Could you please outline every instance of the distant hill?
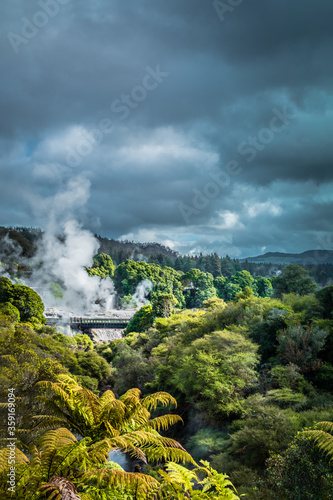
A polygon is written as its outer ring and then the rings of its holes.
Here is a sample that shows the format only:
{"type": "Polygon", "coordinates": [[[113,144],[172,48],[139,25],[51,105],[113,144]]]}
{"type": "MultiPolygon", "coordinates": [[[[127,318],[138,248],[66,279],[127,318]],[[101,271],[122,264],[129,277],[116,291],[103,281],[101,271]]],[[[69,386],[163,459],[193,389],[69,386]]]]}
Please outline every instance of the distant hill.
{"type": "Polygon", "coordinates": [[[251,257],[245,259],[241,259],[242,262],[261,263],[266,263],[284,265],[294,264],[303,266],[310,265],[333,264],[333,250],[310,250],[302,253],[298,254],[275,252],[269,252],[259,256],[251,257]]]}

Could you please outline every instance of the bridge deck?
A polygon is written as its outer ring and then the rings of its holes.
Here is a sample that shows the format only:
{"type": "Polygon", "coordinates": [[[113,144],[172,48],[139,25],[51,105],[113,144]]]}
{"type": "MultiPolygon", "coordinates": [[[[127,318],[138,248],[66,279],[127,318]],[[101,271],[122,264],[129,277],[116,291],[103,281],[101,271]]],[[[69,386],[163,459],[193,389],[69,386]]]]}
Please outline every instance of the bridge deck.
{"type": "Polygon", "coordinates": [[[79,326],[82,328],[125,328],[131,319],[125,318],[105,318],[97,317],[99,318],[81,317],[70,317],[70,326],[73,328],[78,328],[79,326]]]}

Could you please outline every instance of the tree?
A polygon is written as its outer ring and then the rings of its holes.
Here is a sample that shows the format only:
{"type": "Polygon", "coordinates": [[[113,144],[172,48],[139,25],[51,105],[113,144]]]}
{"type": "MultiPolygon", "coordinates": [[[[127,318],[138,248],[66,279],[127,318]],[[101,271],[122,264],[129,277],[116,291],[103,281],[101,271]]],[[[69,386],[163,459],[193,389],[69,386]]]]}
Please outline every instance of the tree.
{"type": "Polygon", "coordinates": [[[273,293],[273,289],[272,284],[270,279],[262,277],[263,276],[257,276],[255,279],[254,283],[256,287],[259,297],[271,297],[273,293]]]}
{"type": "Polygon", "coordinates": [[[173,353],[174,364],[170,381],[175,388],[183,393],[187,401],[192,403],[203,412],[207,413],[214,419],[233,414],[238,414],[241,410],[245,387],[249,388],[255,383],[257,376],[255,369],[258,361],[257,354],[257,347],[238,333],[225,330],[211,333],[193,341],[191,345],[187,347],[181,346],[178,353],[173,353]]]}
{"type": "Polygon", "coordinates": [[[241,292],[242,290],[239,284],[236,284],[228,282],[225,286],[224,291],[224,298],[227,302],[235,299],[237,294],[241,292]]]}
{"type": "Polygon", "coordinates": [[[43,314],[44,310],[44,306],[42,301],[38,294],[35,291],[28,287],[23,285],[13,285],[13,298],[10,302],[20,311],[20,317],[22,322],[27,322],[31,321],[35,319],[40,323],[45,324],[46,320],[43,314]]]}
{"type": "Polygon", "coordinates": [[[150,461],[168,460],[195,463],[192,458],[177,441],[159,435],[160,428],[164,430],[182,420],[178,415],[169,414],[151,418],[150,410],[155,410],[159,404],[164,406],[177,405],[176,400],[166,392],[158,392],[140,399],[141,391],[138,389],[131,389],[117,399],[112,391],[106,391],[100,398],[89,390],[82,388],[71,376],[61,375],[56,383],[47,381],[39,382],[38,386],[46,389],[46,394],[38,398],[46,403],[51,410],[50,415],[41,415],[33,417],[40,427],[47,428],[58,426],[69,427],[84,437],[91,437],[93,444],[107,438],[109,444],[113,449],[117,448],[124,452],[145,462],[150,461]]]}
{"type": "Polygon", "coordinates": [[[5,302],[5,303],[0,304],[0,314],[2,314],[10,318],[10,319],[13,323],[15,322],[19,322],[20,320],[20,314],[18,309],[9,302],[5,302]]]}
{"type": "Polygon", "coordinates": [[[228,278],[235,274],[236,271],[235,266],[233,262],[229,256],[228,255],[224,258],[222,258],[221,263],[221,269],[222,275],[227,277],[228,278]]]}
{"type": "Polygon", "coordinates": [[[213,284],[217,291],[217,294],[218,298],[223,299],[225,299],[225,288],[228,280],[227,279],[227,278],[219,276],[215,278],[213,284]]]}
{"type": "Polygon", "coordinates": [[[111,372],[110,366],[105,359],[100,356],[94,351],[91,350],[87,352],[78,351],[76,354],[76,357],[79,364],[79,371],[81,375],[87,375],[96,379],[100,382],[101,381],[109,376],[111,372]]]}
{"type": "Polygon", "coordinates": [[[254,283],[254,279],[248,271],[242,270],[244,271],[239,271],[234,275],[233,275],[229,281],[230,283],[238,285],[241,289],[242,290],[243,290],[247,287],[253,287],[254,283]]]}
{"type": "Polygon", "coordinates": [[[171,314],[173,309],[177,303],[176,299],[172,293],[161,293],[153,292],[151,300],[153,316],[156,317],[167,317],[171,314]]]}
{"type": "Polygon", "coordinates": [[[102,252],[93,258],[93,265],[91,268],[87,268],[87,271],[90,276],[96,275],[102,278],[110,277],[111,278],[113,277],[115,269],[113,262],[110,256],[102,252]]]}
{"type": "Polygon", "coordinates": [[[93,350],[94,346],[93,342],[92,341],[89,337],[88,335],[79,333],[80,334],[75,335],[74,340],[77,346],[80,350],[89,351],[93,350]]]}
{"type": "Polygon", "coordinates": [[[323,315],[324,318],[329,319],[333,319],[333,285],[330,285],[316,292],[316,297],[320,304],[322,309],[323,315]]]}
{"type": "Polygon", "coordinates": [[[222,273],[221,268],[221,260],[215,252],[212,257],[213,262],[212,263],[212,273],[214,277],[215,278],[221,276],[222,273]]]}
{"type": "Polygon", "coordinates": [[[0,280],[0,303],[10,303],[17,308],[20,314],[20,318],[22,322],[37,322],[45,324],[46,320],[43,314],[44,310],[44,305],[39,295],[32,289],[24,285],[13,285],[9,279],[1,277],[0,280]]]}
{"type": "Polygon", "coordinates": [[[11,302],[11,301],[13,297],[13,287],[14,285],[12,283],[8,278],[4,277],[0,277],[0,303],[11,302]]]}
{"type": "Polygon", "coordinates": [[[305,295],[313,293],[316,290],[317,286],[316,282],[309,276],[309,272],[300,266],[291,264],[287,266],[281,273],[280,275],[273,280],[273,286],[276,296],[280,297],[284,293],[296,293],[300,295],[305,295]]]}
{"type": "Polygon", "coordinates": [[[145,305],[138,310],[134,315],[129,322],[125,330],[126,335],[131,332],[137,332],[139,333],[144,331],[151,327],[153,323],[153,309],[151,305],[145,305]]]}
{"type": "Polygon", "coordinates": [[[322,451],[317,449],[314,438],[316,434],[310,434],[316,431],[311,431],[307,432],[299,432],[285,452],[281,455],[272,455],[267,462],[267,479],[263,482],[264,489],[269,488],[271,496],[269,497],[279,500],[304,500],[308,499],[319,500],[330,500],[332,496],[333,470],[329,463],[329,460],[322,451]]]}
{"type": "Polygon", "coordinates": [[[203,272],[198,269],[191,269],[190,271],[183,275],[181,279],[184,286],[186,287],[185,292],[186,308],[196,308],[201,307],[204,301],[217,296],[217,293],[213,283],[214,283],[214,279],[212,274],[203,272]]]}
{"type": "Polygon", "coordinates": [[[328,331],[322,330],[317,327],[297,325],[291,325],[278,336],[278,340],[279,344],[278,351],[280,357],[284,362],[296,364],[302,372],[310,370],[314,370],[318,368],[320,364],[317,358],[318,353],[322,350],[325,344],[326,338],[328,335],[328,331]]]}

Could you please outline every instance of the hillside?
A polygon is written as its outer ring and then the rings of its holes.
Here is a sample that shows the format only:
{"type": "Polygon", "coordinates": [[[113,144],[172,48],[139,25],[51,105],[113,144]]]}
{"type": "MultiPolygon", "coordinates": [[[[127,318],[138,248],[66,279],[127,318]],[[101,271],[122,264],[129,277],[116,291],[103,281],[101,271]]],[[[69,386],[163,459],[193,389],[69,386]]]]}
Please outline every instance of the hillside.
{"type": "Polygon", "coordinates": [[[283,265],[294,264],[303,266],[310,265],[333,264],[333,250],[310,250],[302,253],[298,254],[275,252],[269,252],[262,255],[247,258],[240,261],[247,261],[253,263],[263,263],[278,264],[283,265]]]}

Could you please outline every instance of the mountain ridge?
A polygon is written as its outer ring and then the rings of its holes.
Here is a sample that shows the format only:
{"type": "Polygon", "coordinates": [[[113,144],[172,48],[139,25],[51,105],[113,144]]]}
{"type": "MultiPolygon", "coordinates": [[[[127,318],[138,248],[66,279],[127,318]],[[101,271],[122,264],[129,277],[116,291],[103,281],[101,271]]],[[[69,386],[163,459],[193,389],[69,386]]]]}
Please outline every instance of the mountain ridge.
{"type": "Polygon", "coordinates": [[[333,250],[327,250],[317,249],[315,250],[308,250],[301,253],[268,252],[264,254],[252,257],[248,257],[240,260],[242,262],[264,263],[281,264],[288,264],[307,265],[311,264],[315,265],[326,264],[333,264],[333,250]]]}

